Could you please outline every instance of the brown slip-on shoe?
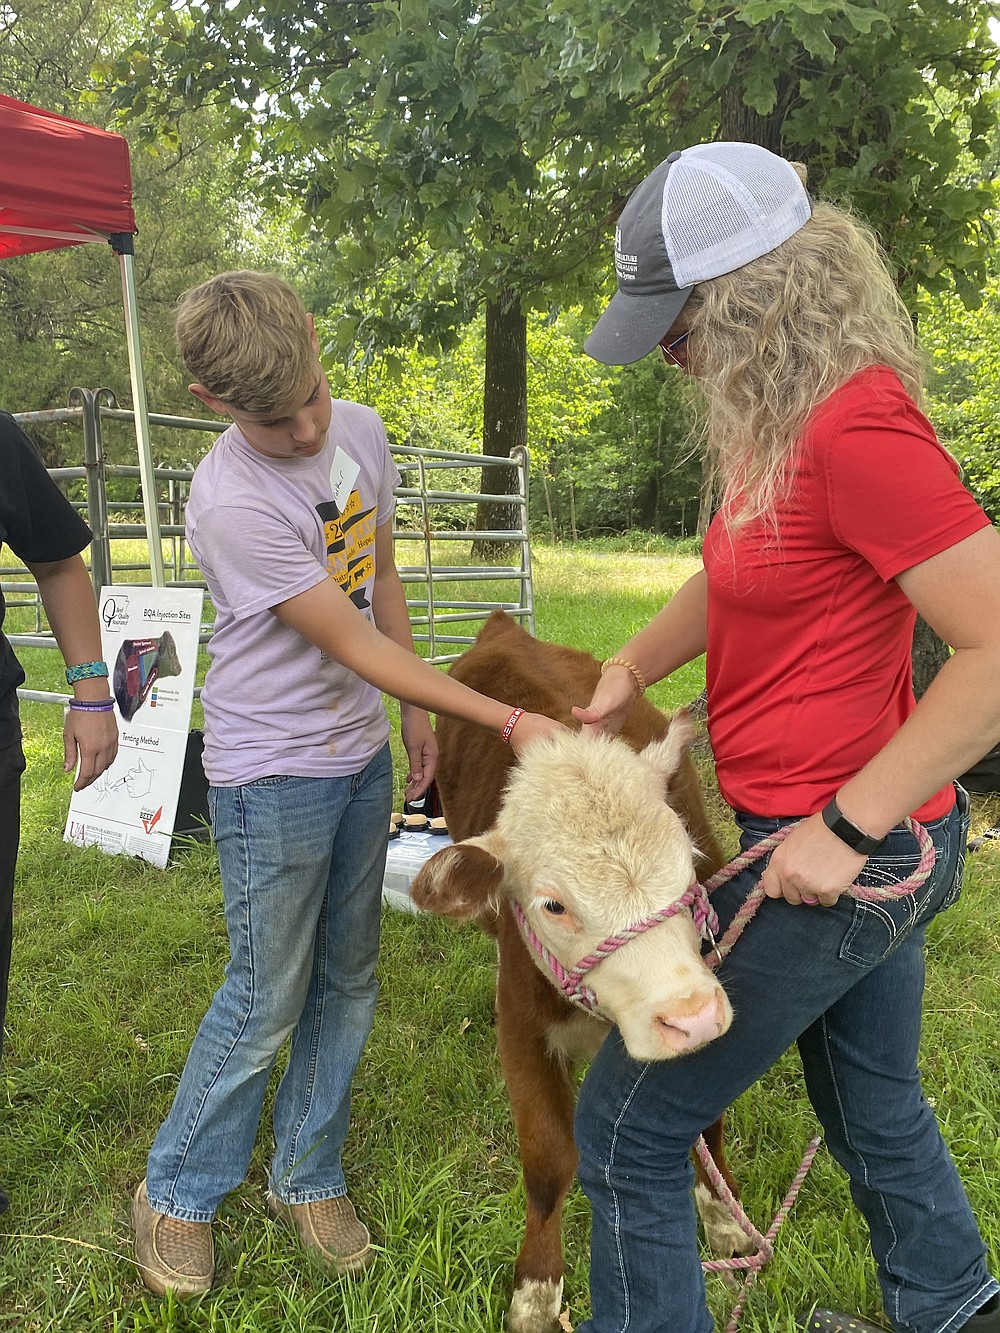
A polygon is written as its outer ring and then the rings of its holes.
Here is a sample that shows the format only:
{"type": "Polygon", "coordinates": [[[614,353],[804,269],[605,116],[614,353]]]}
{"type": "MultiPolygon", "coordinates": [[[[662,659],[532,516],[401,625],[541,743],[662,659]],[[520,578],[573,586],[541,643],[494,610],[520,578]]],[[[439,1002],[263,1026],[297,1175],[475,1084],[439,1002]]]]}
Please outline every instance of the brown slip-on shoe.
{"type": "Polygon", "coordinates": [[[267,1196],[267,1207],[271,1216],[295,1231],[304,1249],[334,1266],[339,1274],[355,1273],[368,1268],[376,1259],[367,1227],[359,1220],[350,1198],[343,1196],[299,1204],[285,1204],[270,1192],[267,1196]]]}
{"type": "Polygon", "coordinates": [[[164,1295],[169,1291],[179,1298],[202,1294],[211,1290],[215,1273],[214,1252],[211,1224],[176,1219],[153,1209],[147,1200],[146,1183],[144,1179],[135,1190],[132,1208],[136,1260],[144,1285],[157,1295],[164,1295]]]}

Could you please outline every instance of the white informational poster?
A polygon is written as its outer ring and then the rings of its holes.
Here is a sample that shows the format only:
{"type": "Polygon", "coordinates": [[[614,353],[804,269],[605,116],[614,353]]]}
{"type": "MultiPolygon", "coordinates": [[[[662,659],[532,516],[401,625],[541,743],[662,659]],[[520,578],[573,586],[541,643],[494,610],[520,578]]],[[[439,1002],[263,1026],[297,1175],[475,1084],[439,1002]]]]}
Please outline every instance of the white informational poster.
{"type": "Polygon", "coordinates": [[[109,853],[125,853],[142,858],[163,869],[168,860],[189,730],[197,662],[203,590],[116,585],[102,588],[99,603],[104,658],[108,665],[119,727],[119,749],[114,764],[86,789],[73,793],[64,838],[80,846],[96,845],[109,853]]]}

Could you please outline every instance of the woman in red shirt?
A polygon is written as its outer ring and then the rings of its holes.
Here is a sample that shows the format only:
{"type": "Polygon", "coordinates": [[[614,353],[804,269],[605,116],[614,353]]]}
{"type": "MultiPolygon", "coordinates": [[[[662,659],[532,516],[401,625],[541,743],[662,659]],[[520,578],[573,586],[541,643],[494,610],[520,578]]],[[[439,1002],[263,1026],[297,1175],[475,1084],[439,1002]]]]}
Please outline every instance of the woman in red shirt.
{"type": "MultiPolygon", "coordinates": [[[[737,1015],[728,1033],[690,1056],[649,1066],[632,1061],[613,1032],[584,1081],[577,1118],[581,1181],[592,1205],[591,1317],[579,1333],[710,1333],[697,1247],[687,1154],[699,1131],[797,1042],[809,1095],[869,1227],[886,1312],[898,1333],[1000,1333],[999,1289],[959,1178],[921,1088],[917,1066],[926,924],[959,893],[968,822],[967,799],[953,781],[1000,737],[1000,537],[967,492],[919,406],[921,364],[910,321],[871,233],[843,210],[810,201],[798,169],[756,145],[720,142],[673,153],[638,186],[620,218],[616,239],[618,290],[585,346],[597,360],[622,365],[657,349],[693,376],[706,399],[706,440],[724,479],[723,501],[706,537],[703,569],[613,658],[580,722],[592,730],[617,731],[635,692],[706,652],[709,727],[721,791],[734,812],[745,848],[788,824],[796,825],[772,854],[718,890],[713,898],[723,930],[759,879],[768,898],[719,971],[737,1015]],[[917,611],[955,649],[918,706],[911,691],[910,650],[917,611]],[[899,884],[915,869],[919,852],[907,815],[926,827],[936,848],[935,870],[912,895],[875,904],[850,896],[849,886],[899,884]]],[[[876,1326],[826,1309],[811,1309],[802,1326],[823,1333],[876,1326]]]]}

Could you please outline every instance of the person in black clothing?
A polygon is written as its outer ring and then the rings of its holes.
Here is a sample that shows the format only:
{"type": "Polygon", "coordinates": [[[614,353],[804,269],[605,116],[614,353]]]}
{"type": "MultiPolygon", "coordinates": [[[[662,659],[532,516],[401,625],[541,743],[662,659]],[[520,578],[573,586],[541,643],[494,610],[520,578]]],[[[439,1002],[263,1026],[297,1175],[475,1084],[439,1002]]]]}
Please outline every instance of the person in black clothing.
{"type": "MultiPolygon", "coordinates": [[[[0,413],[0,538],[31,573],[38,586],[45,613],[67,666],[67,679],[73,691],[64,726],[64,771],[78,770],[74,786],[77,791],[90,784],[113,763],[117,750],[118,729],[101,650],[100,624],[91,581],[81,554],[93,538],[89,529],[49,477],[31,441],[8,414],[0,413]]],[[[26,677],[2,630],[6,606],[0,593],[0,1054],[2,1043],[11,953],[13,885],[20,830],[20,778],[25,766],[16,691],[26,677]]],[[[0,1187],[0,1214],[8,1207],[7,1195],[0,1187]]]]}

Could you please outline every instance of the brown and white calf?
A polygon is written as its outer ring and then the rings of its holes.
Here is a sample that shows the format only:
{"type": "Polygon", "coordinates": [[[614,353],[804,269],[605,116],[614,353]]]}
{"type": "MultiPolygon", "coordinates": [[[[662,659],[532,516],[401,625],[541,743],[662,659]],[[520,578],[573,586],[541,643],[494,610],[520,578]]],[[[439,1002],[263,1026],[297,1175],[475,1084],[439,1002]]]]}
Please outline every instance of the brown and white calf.
{"type": "MultiPolygon", "coordinates": [[[[566,967],[571,967],[609,936],[676,901],[696,879],[705,879],[725,861],[709,826],[694,766],[687,752],[691,724],[684,717],[671,721],[644,698],[635,700],[619,740],[568,735],[531,746],[516,766],[509,746],[471,724],[440,718],[438,783],[453,844],[426,862],[410,890],[418,907],[475,923],[496,937],[499,961],[496,1008],[499,1051],[517,1130],[527,1201],[525,1236],[516,1265],[508,1325],[512,1333],[548,1333],[557,1326],[562,1297],[561,1206],[575,1176],[577,1157],[572,1134],[575,1061],[594,1055],[614,1021],[631,1055],[640,1060],[672,1058],[726,1031],[733,1016],[726,996],[701,956],[701,941],[688,913],[678,913],[603,960],[586,979],[601,1006],[598,1015],[585,1012],[565,998],[528,947],[515,916],[515,902],[538,940],[566,967]]],[[[494,612],[471,649],[452,668],[452,674],[477,690],[575,726],[570,706],[588,703],[601,670],[589,654],[534,639],[502,612],[494,612]]],[[[709,1189],[699,1164],[698,1200],[708,1243],[716,1253],[746,1252],[747,1240],[709,1189]]],[[[734,1191],[723,1157],[721,1121],[705,1132],[711,1152],[734,1191]]]]}

